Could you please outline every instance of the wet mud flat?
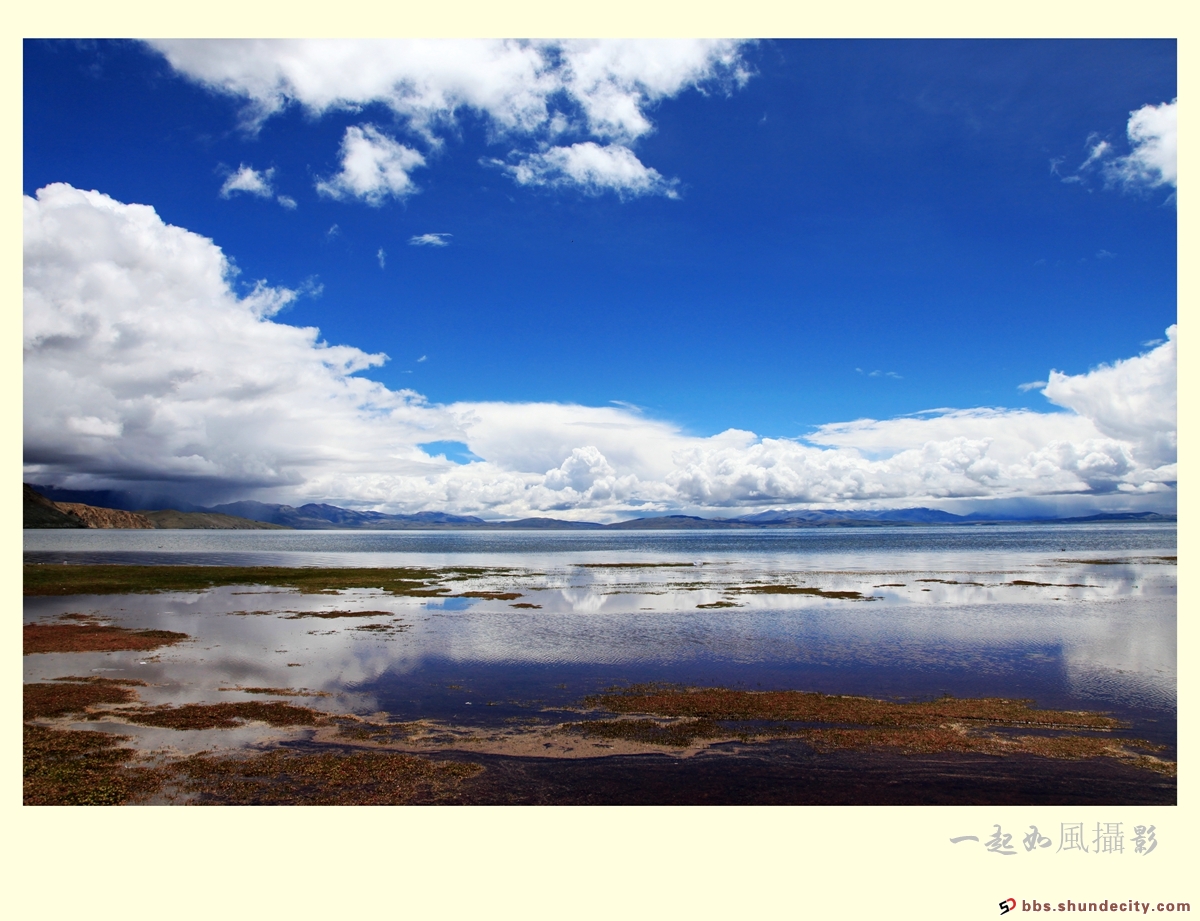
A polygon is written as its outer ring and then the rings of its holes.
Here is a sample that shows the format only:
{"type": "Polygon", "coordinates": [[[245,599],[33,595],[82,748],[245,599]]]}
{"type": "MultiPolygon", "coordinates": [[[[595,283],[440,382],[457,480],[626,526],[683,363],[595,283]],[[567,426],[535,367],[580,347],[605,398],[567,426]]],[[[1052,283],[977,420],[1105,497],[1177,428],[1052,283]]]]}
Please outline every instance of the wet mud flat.
{"type": "Polygon", "coordinates": [[[1176,778],[1103,757],[1069,761],[1024,754],[993,756],[950,754],[911,755],[889,751],[821,751],[800,740],[720,743],[686,758],[665,751],[572,758],[495,754],[451,748],[414,755],[360,744],[268,743],[237,754],[210,752],[162,761],[124,745],[129,737],[105,732],[53,729],[25,723],[25,804],[34,805],[190,804],[195,805],[1151,805],[1175,805],[1177,800],[1176,778]]]}
{"type": "MultiPolygon", "coordinates": [[[[1058,618],[1110,605],[1122,617],[1139,610],[1120,601],[1128,587],[1171,597],[1173,559],[1050,561],[1046,569],[1075,568],[1082,576],[1023,578],[1029,570],[868,573],[792,569],[755,572],[679,563],[578,565],[565,576],[505,567],[386,568],[34,565],[26,571],[25,804],[820,804],[836,805],[1172,804],[1176,799],[1173,731],[1156,733],[1135,711],[1080,706],[1069,696],[1055,709],[1029,698],[941,691],[900,694],[824,693],[773,679],[763,691],[706,684],[629,683],[629,666],[604,656],[641,654],[648,647],[721,650],[681,661],[688,683],[730,649],[746,657],[746,636],[769,647],[782,635],[800,655],[849,649],[893,649],[897,631],[890,625],[874,646],[857,641],[885,589],[912,586],[910,605],[936,613],[965,593],[995,592],[1013,618],[1012,597],[1058,618]],[[590,691],[543,676],[520,689],[512,682],[544,662],[580,662],[606,679],[590,691]],[[442,682],[438,698],[402,675],[455,648],[464,684],[442,682]],[[498,650],[530,654],[484,695],[479,671],[498,650]],[[492,700],[490,690],[521,698],[492,700]]],[[[1016,671],[1052,674],[1041,648],[1019,647],[1016,671]]],[[[874,664],[864,671],[838,669],[853,691],[874,664]]],[[[1006,683],[986,676],[978,686],[987,694],[1006,683]]],[[[952,652],[970,630],[935,648],[952,652]]],[[[762,678],[761,666],[744,665],[742,675],[762,678]]]]}
{"type": "MultiPolygon", "coordinates": [[[[220,805],[734,805],[1031,805],[1042,804],[1143,805],[1176,803],[1175,765],[1145,752],[1163,748],[1141,740],[1105,736],[1120,725],[1099,713],[1038,711],[1019,701],[946,699],[910,704],[798,692],[748,692],[725,689],[636,689],[589,701],[592,719],[495,732],[423,721],[401,723],[319,711],[280,699],[146,706],[138,695],[147,684],[138,680],[69,675],[24,686],[24,802],[28,805],[113,805],[133,803],[220,805]],[[196,734],[244,727],[298,729],[298,736],[274,740],[262,735],[240,751],[211,746],[189,755],[165,748],[147,750],[126,733],[142,726],[196,734]],[[997,730],[1016,723],[1044,734],[997,736],[997,730]],[[662,722],[662,711],[710,714],[662,722]],[[752,725],[713,717],[760,716],[752,725]],[[965,730],[957,720],[977,720],[985,729],[965,730]],[[821,720],[840,723],[831,731],[821,720]]],[[[305,697],[303,689],[238,688],[242,693],[305,697]]]]}

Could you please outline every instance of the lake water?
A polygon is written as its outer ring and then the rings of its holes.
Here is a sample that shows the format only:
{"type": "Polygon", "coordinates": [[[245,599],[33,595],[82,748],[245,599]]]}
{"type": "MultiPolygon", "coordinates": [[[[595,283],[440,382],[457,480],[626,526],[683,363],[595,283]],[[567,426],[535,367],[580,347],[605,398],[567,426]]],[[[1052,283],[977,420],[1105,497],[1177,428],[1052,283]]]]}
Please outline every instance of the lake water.
{"type": "Polygon", "coordinates": [[[632,532],[25,531],[26,562],[324,566],[485,566],[506,571],[451,583],[454,591],[518,591],[520,599],[408,598],[359,589],[332,596],[230,586],[199,593],[25,599],[25,621],[91,612],[125,626],[180,630],[196,640],[149,656],[132,652],[26,656],[25,681],[85,673],[142,678],[152,685],[142,695],[150,704],[226,700],[232,687],[290,687],[328,694],[303,701],[318,708],[475,724],[564,720],[585,695],[613,686],[650,681],[763,689],[793,689],[911,699],[942,695],[1033,698],[1042,707],[1106,710],[1133,723],[1136,735],[1174,746],[1176,699],[1176,530],[1172,524],[1117,524],[632,532]],[[334,610],[375,613],[325,620],[305,615],[334,610]]]}

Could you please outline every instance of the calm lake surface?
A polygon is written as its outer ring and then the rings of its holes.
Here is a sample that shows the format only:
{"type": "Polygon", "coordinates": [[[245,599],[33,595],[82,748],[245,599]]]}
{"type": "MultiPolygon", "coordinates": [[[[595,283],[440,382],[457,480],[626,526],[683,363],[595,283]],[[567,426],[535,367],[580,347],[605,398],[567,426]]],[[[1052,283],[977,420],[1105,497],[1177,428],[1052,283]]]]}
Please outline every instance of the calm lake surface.
{"type": "Polygon", "coordinates": [[[228,700],[231,687],[291,687],[330,695],[304,701],[317,708],[481,724],[562,720],[588,693],[623,684],[652,681],[762,689],[792,689],[910,699],[952,695],[1032,698],[1042,707],[1105,710],[1134,723],[1134,734],[1174,746],[1176,719],[1176,531],[1173,524],[853,528],[704,532],[25,531],[25,562],[317,566],[479,566],[501,571],[448,583],[461,591],[515,592],[520,598],[406,598],[360,589],[330,596],[239,586],[194,593],[25,599],[25,621],[91,612],[124,626],[182,631],[196,640],[152,655],[127,652],[26,656],[25,681],[85,673],[142,678],[151,685],[142,696],[149,704],[228,700]],[[312,615],[337,610],[358,616],[326,619],[312,615]]]}

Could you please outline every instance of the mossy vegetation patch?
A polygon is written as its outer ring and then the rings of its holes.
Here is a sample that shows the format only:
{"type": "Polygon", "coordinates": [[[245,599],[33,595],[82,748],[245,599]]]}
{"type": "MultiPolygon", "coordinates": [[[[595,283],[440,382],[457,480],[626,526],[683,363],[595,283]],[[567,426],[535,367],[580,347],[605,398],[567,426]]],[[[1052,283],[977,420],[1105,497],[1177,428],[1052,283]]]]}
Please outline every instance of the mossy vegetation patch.
{"type": "Polygon", "coordinates": [[[514,574],[511,570],[468,567],[438,570],[426,568],[365,568],[173,566],[26,564],[24,568],[24,595],[52,596],[168,592],[196,592],[229,585],[261,585],[290,589],[304,593],[330,594],[349,589],[376,589],[393,595],[427,597],[445,596],[452,590],[441,583],[447,580],[514,574]]]}

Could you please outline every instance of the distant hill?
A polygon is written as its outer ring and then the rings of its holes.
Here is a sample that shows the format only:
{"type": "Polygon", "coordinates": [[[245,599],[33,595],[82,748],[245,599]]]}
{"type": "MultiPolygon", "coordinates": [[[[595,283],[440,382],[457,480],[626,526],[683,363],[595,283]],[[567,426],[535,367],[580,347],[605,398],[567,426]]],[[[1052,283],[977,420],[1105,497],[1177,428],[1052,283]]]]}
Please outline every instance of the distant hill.
{"type": "Polygon", "coordinates": [[[79,529],[88,527],[79,518],[66,514],[57,505],[34,490],[30,484],[23,484],[23,528],[28,529],[79,529]]]}
{"type": "Polygon", "coordinates": [[[771,524],[757,525],[747,521],[736,519],[708,519],[696,516],[673,515],[634,519],[610,524],[605,528],[617,530],[665,530],[684,529],[688,530],[735,529],[750,529],[758,527],[772,527],[777,525],[771,524]]]}
{"type": "Polygon", "coordinates": [[[42,495],[30,484],[23,484],[24,500],[24,513],[23,528],[29,529],[65,528],[112,529],[281,529],[281,526],[220,514],[185,512],[166,510],[134,512],[128,510],[99,507],[77,502],[54,502],[42,495]]]}
{"type": "Polygon", "coordinates": [[[54,502],[41,495],[29,484],[23,484],[23,527],[27,529],[65,528],[110,529],[153,529],[153,524],[145,517],[129,511],[95,507],[79,503],[54,502]]]}
{"type": "Polygon", "coordinates": [[[285,505],[271,504],[248,500],[215,506],[205,511],[238,516],[257,521],[299,529],[357,529],[380,530],[420,529],[487,525],[484,520],[473,516],[458,516],[440,512],[423,512],[410,515],[393,515],[371,511],[361,512],[324,504],[307,504],[298,508],[285,505]]]}
{"type": "Polygon", "coordinates": [[[506,530],[596,530],[603,529],[609,526],[593,522],[569,521],[550,518],[536,517],[509,521],[497,522],[499,521],[485,522],[489,529],[506,530]]]}
{"type": "Polygon", "coordinates": [[[143,509],[162,509],[171,508],[183,511],[204,511],[202,507],[168,496],[136,494],[119,490],[80,490],[59,488],[53,485],[32,483],[31,488],[45,498],[54,502],[84,504],[94,507],[131,511],[139,511],[143,509]]]}
{"type": "Polygon", "coordinates": [[[79,503],[54,503],[64,512],[79,519],[89,529],[154,529],[154,524],[143,515],[129,511],[96,507],[79,503]]]}
{"type": "Polygon", "coordinates": [[[606,526],[615,529],[772,529],[830,527],[867,527],[922,524],[967,523],[969,518],[938,510],[923,508],[888,510],[773,510],[746,516],[727,518],[706,518],[695,516],[673,515],[635,519],[606,526]]]}
{"type": "Polygon", "coordinates": [[[851,521],[861,522],[952,523],[961,523],[969,518],[939,510],[926,508],[909,508],[907,509],[861,510],[854,511],[829,509],[815,510],[774,510],[743,517],[735,520],[760,524],[771,524],[776,525],[792,523],[796,526],[851,521]]]}
{"type": "Polygon", "coordinates": [[[1117,521],[1173,522],[1178,520],[1176,515],[1165,515],[1153,512],[1132,512],[1130,513],[1103,513],[1092,516],[1054,519],[1054,523],[1118,522],[1117,521]]]}
{"type": "Polygon", "coordinates": [[[182,512],[171,509],[165,510],[143,511],[139,513],[150,521],[155,529],[223,529],[246,530],[286,530],[286,526],[252,520],[230,515],[207,512],[182,512]]]}
{"type": "Polygon", "coordinates": [[[611,524],[605,528],[626,530],[675,529],[715,529],[847,527],[913,526],[951,524],[978,524],[1123,522],[1128,521],[1161,522],[1176,521],[1176,516],[1152,512],[1129,512],[1101,513],[1084,517],[1060,518],[974,513],[963,516],[928,508],[876,510],[778,510],[727,519],[677,515],[635,519],[611,524]]]}

